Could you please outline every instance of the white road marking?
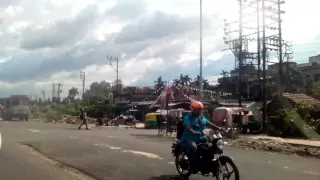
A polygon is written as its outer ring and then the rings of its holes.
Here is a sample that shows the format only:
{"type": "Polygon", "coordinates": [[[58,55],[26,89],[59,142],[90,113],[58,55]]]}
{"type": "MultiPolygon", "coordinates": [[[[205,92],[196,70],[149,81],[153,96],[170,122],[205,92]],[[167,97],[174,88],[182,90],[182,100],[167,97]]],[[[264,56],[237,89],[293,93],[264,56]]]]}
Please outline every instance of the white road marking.
{"type": "MultiPolygon", "coordinates": [[[[119,150],[123,148],[119,147],[116,147],[105,144],[97,144],[101,146],[107,147],[113,150],[119,150]]],[[[95,145],[96,145],[96,144],[95,143],[95,145]]]]}
{"type": "Polygon", "coordinates": [[[123,148],[119,147],[116,147],[110,146],[109,148],[113,150],[119,150],[123,148]]]}
{"type": "MultiPolygon", "coordinates": [[[[131,153],[137,155],[145,156],[145,157],[154,159],[158,159],[162,160],[163,158],[162,159],[159,155],[151,153],[145,152],[140,151],[128,150],[123,149],[121,152],[126,153],[131,153]]],[[[105,144],[94,144],[94,146],[101,146],[106,147],[112,150],[120,150],[123,148],[119,147],[116,147],[105,144]]]]}
{"type": "Polygon", "coordinates": [[[78,139],[78,137],[68,137],[71,139],[78,139]]]}
{"type": "Polygon", "coordinates": [[[161,159],[159,160],[164,159],[158,156],[158,155],[146,152],[139,151],[129,150],[124,150],[121,152],[136,154],[136,155],[140,155],[150,158],[157,159],[161,159]]]}
{"type": "Polygon", "coordinates": [[[168,164],[174,164],[174,162],[168,162],[168,164]]]}
{"type": "Polygon", "coordinates": [[[304,171],[305,174],[314,175],[315,176],[319,176],[320,174],[316,172],[310,171],[304,171]]]}
{"type": "Polygon", "coordinates": [[[41,132],[40,130],[33,129],[29,129],[29,131],[36,133],[41,132]]]}

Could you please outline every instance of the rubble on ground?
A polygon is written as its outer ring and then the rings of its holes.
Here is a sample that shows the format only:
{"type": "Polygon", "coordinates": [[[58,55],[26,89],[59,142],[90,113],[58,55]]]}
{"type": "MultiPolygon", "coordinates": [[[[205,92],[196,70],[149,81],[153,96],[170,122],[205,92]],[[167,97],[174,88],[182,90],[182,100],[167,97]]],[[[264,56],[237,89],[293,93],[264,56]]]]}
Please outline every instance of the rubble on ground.
{"type": "Polygon", "coordinates": [[[294,145],[286,143],[279,142],[274,140],[269,140],[253,139],[241,137],[240,138],[229,143],[230,146],[235,147],[243,148],[247,149],[260,150],[266,151],[277,152],[288,154],[295,154],[301,156],[311,157],[315,157],[320,159],[320,148],[314,147],[309,147],[301,145],[294,145]]]}
{"type": "MultiPolygon", "coordinates": [[[[56,116],[48,118],[44,121],[47,123],[59,123],[76,124],[81,122],[81,121],[79,116],[71,116],[65,115],[63,116],[56,116]]],[[[98,122],[97,119],[89,117],[87,117],[87,123],[90,124],[96,124],[98,122]]],[[[103,118],[102,121],[103,125],[107,125],[106,124],[110,125],[111,120],[107,118],[103,118]]]]}

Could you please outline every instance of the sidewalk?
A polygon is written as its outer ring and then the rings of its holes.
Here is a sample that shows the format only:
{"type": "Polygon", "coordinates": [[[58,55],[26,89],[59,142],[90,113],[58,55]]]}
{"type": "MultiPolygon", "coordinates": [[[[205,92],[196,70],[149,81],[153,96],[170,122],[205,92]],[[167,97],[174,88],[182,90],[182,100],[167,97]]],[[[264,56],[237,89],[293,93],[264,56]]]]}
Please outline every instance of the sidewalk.
{"type": "Polygon", "coordinates": [[[307,140],[297,139],[287,139],[278,137],[274,137],[262,135],[256,135],[258,136],[251,135],[247,135],[249,136],[243,136],[251,139],[260,140],[272,140],[277,141],[281,143],[285,143],[293,145],[298,145],[302,146],[311,147],[320,148],[320,141],[307,140]]]}

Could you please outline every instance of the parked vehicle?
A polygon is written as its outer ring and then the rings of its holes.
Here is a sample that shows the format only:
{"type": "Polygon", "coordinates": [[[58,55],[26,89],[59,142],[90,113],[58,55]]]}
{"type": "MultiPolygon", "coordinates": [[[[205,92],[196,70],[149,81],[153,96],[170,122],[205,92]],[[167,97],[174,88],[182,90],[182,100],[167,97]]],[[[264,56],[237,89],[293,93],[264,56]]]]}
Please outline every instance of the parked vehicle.
{"type": "Polygon", "coordinates": [[[160,115],[160,113],[148,113],[147,115],[146,113],[145,120],[145,128],[154,128],[158,127],[157,122],[157,115],[160,115]]]}
{"type": "Polygon", "coordinates": [[[4,120],[23,120],[27,121],[29,119],[30,109],[30,99],[25,95],[13,95],[7,98],[1,98],[1,102],[3,106],[1,108],[1,115],[4,120]]]}
{"type": "Polygon", "coordinates": [[[4,111],[3,118],[6,120],[15,120],[15,119],[19,120],[23,120],[28,121],[30,112],[30,107],[26,105],[17,105],[9,108],[6,108],[4,111]]]}
{"type": "Polygon", "coordinates": [[[234,180],[239,180],[240,178],[239,171],[231,157],[223,155],[223,150],[225,142],[223,142],[221,134],[219,133],[213,133],[211,137],[207,137],[209,142],[200,142],[197,144],[198,148],[199,164],[197,165],[189,163],[188,157],[185,151],[180,147],[179,143],[172,143],[172,153],[175,158],[175,162],[176,168],[181,177],[186,178],[193,174],[197,173],[204,176],[210,176],[214,177],[218,180],[230,179],[231,176],[234,175],[234,180]],[[196,168],[199,171],[192,171],[196,168]]]}

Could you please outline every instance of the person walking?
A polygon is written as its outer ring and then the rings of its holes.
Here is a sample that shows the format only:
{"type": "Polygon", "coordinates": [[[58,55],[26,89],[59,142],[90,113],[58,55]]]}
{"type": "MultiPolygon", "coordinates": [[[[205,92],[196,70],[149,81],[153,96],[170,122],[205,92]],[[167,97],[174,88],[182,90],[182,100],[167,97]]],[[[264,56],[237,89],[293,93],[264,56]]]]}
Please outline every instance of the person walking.
{"type": "Polygon", "coordinates": [[[80,119],[82,120],[82,124],[78,127],[79,131],[84,124],[86,126],[86,130],[90,130],[88,128],[86,116],[86,113],[83,109],[82,107],[80,110],[80,119]]]}

